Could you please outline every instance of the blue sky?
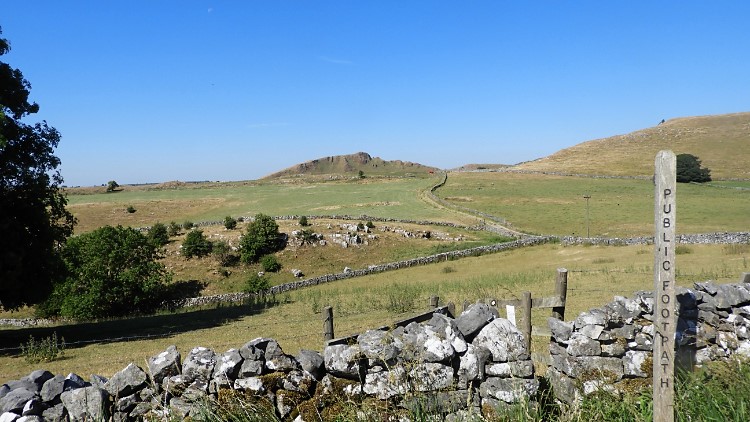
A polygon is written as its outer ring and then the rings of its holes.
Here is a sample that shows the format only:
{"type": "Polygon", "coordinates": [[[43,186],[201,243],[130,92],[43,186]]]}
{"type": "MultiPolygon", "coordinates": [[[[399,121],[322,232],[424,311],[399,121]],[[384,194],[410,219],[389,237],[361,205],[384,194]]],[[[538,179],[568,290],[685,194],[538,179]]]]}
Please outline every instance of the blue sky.
{"type": "Polygon", "coordinates": [[[674,117],[750,111],[749,2],[743,1],[294,1],[47,1],[3,1],[0,25],[13,50],[0,59],[21,70],[32,85],[32,97],[42,108],[33,121],[44,119],[63,134],[57,153],[67,185],[98,185],[116,179],[120,184],[184,180],[252,180],[300,162],[321,157],[364,151],[387,160],[401,159],[448,169],[469,163],[514,163],[538,158],[581,142],[640,129],[674,117]]]}

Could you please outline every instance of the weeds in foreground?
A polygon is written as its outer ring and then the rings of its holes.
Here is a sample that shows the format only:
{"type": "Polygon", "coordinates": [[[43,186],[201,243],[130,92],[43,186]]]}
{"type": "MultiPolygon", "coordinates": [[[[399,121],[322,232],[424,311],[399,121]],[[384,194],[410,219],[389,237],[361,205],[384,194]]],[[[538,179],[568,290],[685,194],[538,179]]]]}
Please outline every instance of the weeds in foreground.
{"type": "Polygon", "coordinates": [[[32,363],[47,362],[55,360],[64,356],[65,344],[64,337],[58,341],[57,333],[53,333],[51,337],[46,337],[40,340],[37,340],[31,335],[28,342],[20,345],[22,355],[28,363],[32,363]]]}

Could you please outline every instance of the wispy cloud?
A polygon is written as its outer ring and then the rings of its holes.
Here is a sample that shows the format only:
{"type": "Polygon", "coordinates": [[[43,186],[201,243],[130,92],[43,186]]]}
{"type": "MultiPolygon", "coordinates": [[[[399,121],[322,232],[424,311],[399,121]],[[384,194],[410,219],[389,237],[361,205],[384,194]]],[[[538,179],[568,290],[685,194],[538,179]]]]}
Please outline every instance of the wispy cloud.
{"type": "Polygon", "coordinates": [[[334,58],[329,57],[325,56],[318,56],[317,58],[322,61],[329,63],[343,65],[354,65],[355,63],[349,60],[334,58]]]}
{"type": "Polygon", "coordinates": [[[276,127],[288,126],[291,124],[287,123],[251,123],[247,125],[246,124],[246,128],[251,129],[261,128],[276,127]]]}

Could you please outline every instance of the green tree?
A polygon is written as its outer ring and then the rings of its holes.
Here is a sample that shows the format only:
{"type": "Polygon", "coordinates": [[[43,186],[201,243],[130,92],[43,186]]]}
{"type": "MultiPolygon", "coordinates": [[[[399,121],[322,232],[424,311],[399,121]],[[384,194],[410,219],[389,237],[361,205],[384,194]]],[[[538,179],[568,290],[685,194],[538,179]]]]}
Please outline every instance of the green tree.
{"type": "Polygon", "coordinates": [[[224,225],[226,229],[231,230],[236,228],[237,224],[237,220],[230,216],[226,216],[224,220],[224,225]]]}
{"type": "Polygon", "coordinates": [[[194,230],[188,233],[182,245],[181,254],[187,258],[196,257],[200,257],[208,255],[212,250],[212,244],[203,234],[202,230],[194,230]]]}
{"type": "Polygon", "coordinates": [[[691,154],[678,154],[676,157],[676,181],[682,183],[698,182],[699,183],[707,182],[711,181],[710,169],[701,167],[701,161],[695,156],[691,154]]]}
{"type": "Polygon", "coordinates": [[[119,186],[119,185],[116,181],[112,180],[110,180],[107,184],[106,192],[112,192],[116,190],[119,186]]]}
{"type": "Polygon", "coordinates": [[[53,294],[40,309],[45,316],[58,315],[71,318],[86,319],[127,315],[151,312],[159,305],[161,296],[165,290],[164,285],[172,279],[161,263],[157,262],[161,257],[157,246],[138,230],[132,228],[105,226],[91,232],[69,238],[62,252],[66,273],[64,280],[56,284],[53,294]]]}
{"type": "Polygon", "coordinates": [[[304,215],[302,215],[299,219],[299,225],[303,227],[305,227],[309,226],[309,223],[307,217],[304,215]]]}
{"type": "MultiPolygon", "coordinates": [[[[53,153],[60,140],[60,133],[45,122],[28,124],[28,116],[38,112],[39,106],[29,100],[31,86],[20,71],[0,61],[0,252],[0,305],[6,309],[15,309],[23,305],[37,303],[45,299],[52,290],[53,279],[59,275],[62,268],[58,250],[72,232],[75,222],[73,215],[66,209],[67,200],[61,189],[63,179],[59,170],[60,160],[53,153]]],[[[0,56],[7,54],[11,47],[6,39],[0,38],[0,56]]]]}
{"type": "Polygon", "coordinates": [[[158,222],[151,226],[148,232],[148,237],[156,246],[160,247],[165,245],[169,243],[169,237],[168,230],[167,226],[162,223],[158,222]]]}
{"type": "Polygon", "coordinates": [[[264,255],[272,253],[283,249],[283,244],[280,240],[280,236],[277,224],[272,217],[262,214],[257,214],[253,222],[248,225],[239,245],[241,261],[245,263],[256,263],[264,255]]]}

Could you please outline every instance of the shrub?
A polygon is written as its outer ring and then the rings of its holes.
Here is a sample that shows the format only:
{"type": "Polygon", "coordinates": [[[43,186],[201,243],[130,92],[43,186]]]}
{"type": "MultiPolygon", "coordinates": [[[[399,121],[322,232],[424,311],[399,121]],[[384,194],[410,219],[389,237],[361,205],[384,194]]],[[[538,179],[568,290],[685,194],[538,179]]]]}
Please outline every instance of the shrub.
{"type": "Polygon", "coordinates": [[[158,247],[138,230],[131,228],[105,226],[96,230],[69,238],[61,252],[66,276],[55,284],[53,293],[39,309],[42,316],[61,316],[79,319],[88,319],[136,314],[153,311],[158,305],[166,284],[172,278],[157,260],[161,258],[158,247]]]}
{"type": "Polygon", "coordinates": [[[226,229],[231,230],[236,228],[237,224],[237,220],[230,216],[226,216],[224,219],[224,225],[226,229]]]}
{"type": "Polygon", "coordinates": [[[701,167],[701,161],[695,156],[691,154],[678,154],[676,157],[676,181],[683,183],[695,182],[700,183],[711,182],[710,169],[701,167]]]}
{"type": "Polygon", "coordinates": [[[202,230],[193,230],[187,234],[186,238],[182,245],[182,253],[186,258],[207,256],[212,250],[212,244],[203,234],[202,230]]]}
{"type": "Polygon", "coordinates": [[[272,217],[262,214],[257,214],[253,222],[248,225],[245,233],[240,242],[240,253],[241,261],[245,263],[256,263],[263,256],[283,249],[284,245],[280,242],[279,235],[278,226],[272,217]]]}
{"type": "Polygon", "coordinates": [[[42,362],[48,362],[64,356],[65,344],[64,337],[58,342],[57,334],[53,333],[51,337],[44,338],[38,341],[31,335],[28,342],[20,345],[21,349],[21,353],[24,357],[26,362],[34,364],[42,362]]]}
{"type": "Polygon", "coordinates": [[[169,236],[167,227],[164,224],[156,222],[149,230],[148,233],[148,238],[156,245],[160,247],[166,245],[169,241],[169,236]]]}
{"type": "Polygon", "coordinates": [[[235,265],[239,260],[239,256],[233,253],[232,249],[227,242],[223,241],[213,242],[212,249],[212,253],[217,259],[222,266],[231,266],[235,265]]]}
{"type": "Polygon", "coordinates": [[[181,226],[175,222],[173,221],[169,223],[168,229],[168,233],[170,237],[176,236],[179,235],[181,226]]]}
{"type": "Polygon", "coordinates": [[[372,221],[366,221],[368,222],[364,225],[370,229],[373,229],[375,226],[372,221]]]}
{"type": "Polygon", "coordinates": [[[183,221],[182,227],[183,229],[188,230],[194,227],[194,225],[192,221],[185,221],[184,223],[183,221]]]}
{"type": "Polygon", "coordinates": [[[116,181],[112,180],[110,180],[107,184],[106,192],[114,192],[119,186],[119,185],[116,181]]]}
{"type": "Polygon", "coordinates": [[[127,210],[128,213],[135,213],[136,211],[136,209],[131,205],[129,205],[126,210],[127,210]]]}
{"type": "Polygon", "coordinates": [[[302,246],[303,245],[308,244],[312,244],[314,241],[315,236],[314,235],[314,231],[305,229],[297,232],[296,237],[302,246]]]}
{"type": "Polygon", "coordinates": [[[262,268],[264,272],[278,272],[282,267],[274,255],[269,254],[264,256],[260,259],[260,263],[262,268]]]}
{"type": "Polygon", "coordinates": [[[362,222],[359,222],[357,225],[357,230],[364,230],[365,226],[362,222]]]}
{"type": "Polygon", "coordinates": [[[299,225],[303,227],[305,227],[309,226],[309,223],[307,217],[303,215],[299,219],[299,225]]]}
{"type": "Polygon", "coordinates": [[[253,274],[247,279],[245,291],[251,293],[257,293],[266,289],[270,288],[270,284],[268,280],[264,277],[257,274],[253,274]]]}

